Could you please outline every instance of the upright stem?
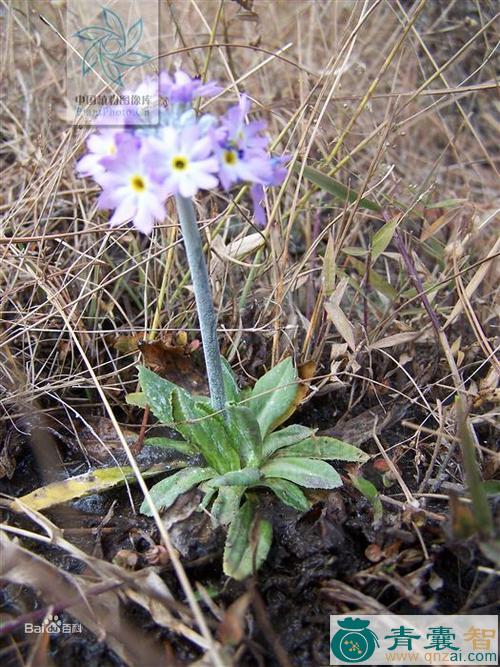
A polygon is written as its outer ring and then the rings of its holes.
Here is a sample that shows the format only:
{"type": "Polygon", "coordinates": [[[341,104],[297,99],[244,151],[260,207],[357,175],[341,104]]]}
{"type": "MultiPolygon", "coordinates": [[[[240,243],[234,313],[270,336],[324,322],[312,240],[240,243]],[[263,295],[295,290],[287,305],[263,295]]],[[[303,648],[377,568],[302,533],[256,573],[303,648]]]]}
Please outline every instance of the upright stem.
{"type": "Polygon", "coordinates": [[[204,258],[202,245],[192,200],[176,195],[176,203],[194,290],[209,386],[212,407],[218,411],[224,411],[226,402],[220,353],[217,337],[216,318],[212,298],[207,268],[204,258]]]}

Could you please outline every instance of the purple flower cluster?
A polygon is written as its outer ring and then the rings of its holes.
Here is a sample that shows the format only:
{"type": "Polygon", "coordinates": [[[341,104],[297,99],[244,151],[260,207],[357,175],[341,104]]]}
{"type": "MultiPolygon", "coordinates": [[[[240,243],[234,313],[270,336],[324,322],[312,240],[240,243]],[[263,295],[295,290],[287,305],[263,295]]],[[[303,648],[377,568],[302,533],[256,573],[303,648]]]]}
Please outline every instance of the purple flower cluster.
{"type": "Polygon", "coordinates": [[[110,223],[114,226],[130,221],[143,233],[150,234],[155,222],[165,218],[165,200],[172,195],[192,197],[201,189],[207,190],[222,186],[226,191],[235,183],[247,182],[252,184],[251,192],[256,222],[261,227],[265,226],[264,186],[281,184],[286,174],[283,158],[271,158],[267,152],[268,138],[262,134],[267,124],[261,121],[246,121],[251,102],[243,95],[238,105],[230,107],[221,118],[210,114],[197,115],[193,107],[193,101],[198,98],[215,94],[219,89],[214,82],[204,83],[180,70],[172,76],[162,71],[157,78],[150,77],[139,86],[141,94],[145,92],[155,101],[159,121],[157,125],[141,124],[141,109],[127,108],[120,123],[112,127],[104,124],[106,109],[96,121],[97,131],[87,139],[88,153],[79,160],[76,170],[80,176],[91,176],[103,188],[98,201],[99,208],[114,210],[110,223]]]}

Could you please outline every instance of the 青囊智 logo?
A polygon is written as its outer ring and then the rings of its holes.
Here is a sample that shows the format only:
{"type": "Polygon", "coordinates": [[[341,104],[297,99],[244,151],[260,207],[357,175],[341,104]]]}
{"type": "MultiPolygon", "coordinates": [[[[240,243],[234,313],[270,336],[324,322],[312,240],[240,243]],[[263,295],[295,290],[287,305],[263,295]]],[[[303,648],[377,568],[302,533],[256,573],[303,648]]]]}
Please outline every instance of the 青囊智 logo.
{"type": "Polygon", "coordinates": [[[422,614],[410,615],[386,614],[370,615],[355,616],[337,615],[330,616],[330,665],[372,664],[377,665],[441,665],[445,664],[462,665],[487,665],[498,664],[498,618],[494,615],[444,615],[422,614]]]}
{"type": "Polygon", "coordinates": [[[370,621],[358,618],[348,618],[336,622],[339,628],[331,640],[331,650],[334,656],[340,660],[351,663],[358,663],[366,661],[373,655],[375,648],[379,646],[377,635],[369,628],[370,621]]]}

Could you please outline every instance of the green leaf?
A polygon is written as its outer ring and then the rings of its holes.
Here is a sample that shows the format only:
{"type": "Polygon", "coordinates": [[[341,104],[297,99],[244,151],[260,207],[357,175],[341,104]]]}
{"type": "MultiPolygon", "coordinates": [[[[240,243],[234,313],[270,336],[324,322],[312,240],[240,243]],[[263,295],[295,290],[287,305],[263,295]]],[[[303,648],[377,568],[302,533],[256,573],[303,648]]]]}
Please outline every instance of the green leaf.
{"type": "MultiPolygon", "coordinates": [[[[153,501],[158,510],[166,509],[172,505],[178,496],[189,490],[196,485],[213,477],[215,472],[212,468],[188,467],[164,479],[153,486],[150,490],[150,494],[153,501]]],[[[148,502],[144,500],[140,508],[140,512],[150,517],[152,514],[151,509],[148,502]]]]}
{"type": "Polygon", "coordinates": [[[365,462],[371,457],[359,448],[332,437],[324,436],[313,436],[302,441],[279,452],[277,456],[305,456],[313,458],[329,460],[338,460],[352,462],[365,462]]]}
{"type": "Polygon", "coordinates": [[[489,560],[495,564],[497,568],[500,568],[500,539],[489,539],[491,540],[483,541],[485,540],[480,541],[478,545],[484,556],[489,560]]]}
{"type": "Polygon", "coordinates": [[[344,246],[341,248],[341,252],[351,257],[367,257],[368,251],[362,247],[352,246],[344,246]]]}
{"type": "Polygon", "coordinates": [[[127,404],[143,408],[147,408],[147,401],[144,392],[132,392],[127,394],[125,398],[127,404]]]}
{"type": "Polygon", "coordinates": [[[397,227],[401,220],[401,216],[396,216],[395,218],[382,226],[374,235],[372,239],[372,245],[371,260],[373,264],[379,256],[384,252],[391,241],[397,227]]]}
{"type": "Polygon", "coordinates": [[[482,482],[482,486],[484,490],[488,496],[495,496],[500,495],[500,480],[490,479],[482,482]]]}
{"type": "MultiPolygon", "coordinates": [[[[397,290],[395,289],[374,270],[371,268],[369,275],[369,282],[372,287],[390,300],[394,300],[397,298],[398,294],[397,290]]],[[[350,258],[350,263],[357,271],[360,275],[364,277],[366,273],[366,264],[354,258],[350,258]]],[[[357,290],[361,291],[358,286],[357,290]]]]}
{"type": "Polygon", "coordinates": [[[244,468],[242,469],[228,472],[221,476],[216,477],[211,481],[211,485],[219,487],[226,486],[247,486],[256,484],[262,477],[262,475],[258,468],[244,468]]]}
{"type": "Polygon", "coordinates": [[[353,484],[353,486],[369,500],[373,508],[374,516],[374,520],[378,521],[382,518],[383,512],[383,508],[377,489],[370,481],[359,475],[350,474],[349,476],[353,484]]]}
{"type": "Polygon", "coordinates": [[[196,448],[186,441],[173,439],[165,437],[150,437],[145,439],[145,444],[148,445],[162,447],[175,450],[181,453],[185,454],[189,456],[193,456],[197,454],[196,448]]]}
{"type": "Polygon", "coordinates": [[[230,405],[226,407],[227,419],[226,425],[234,447],[239,453],[243,465],[256,466],[260,464],[262,456],[262,438],[258,421],[250,409],[242,405],[230,405]]]}
{"type": "Polygon", "coordinates": [[[198,487],[203,493],[204,495],[199,507],[200,510],[206,510],[214,497],[218,492],[217,488],[210,486],[210,480],[200,484],[198,487]]]}
{"type": "Polygon", "coordinates": [[[146,402],[153,414],[163,423],[173,426],[174,419],[172,413],[172,408],[171,399],[172,393],[175,389],[181,394],[189,395],[181,388],[165,379],[143,366],[139,366],[139,382],[146,398],[146,402]]]}
{"type": "MultiPolygon", "coordinates": [[[[358,197],[357,193],[347,188],[337,180],[325,174],[318,170],[305,165],[303,172],[304,177],[312,182],[322,190],[345,202],[346,198],[351,203],[355,202],[358,197]]],[[[359,202],[359,206],[377,212],[381,210],[380,206],[374,202],[366,198],[361,198],[359,202]]],[[[297,174],[301,172],[302,166],[300,162],[295,162],[293,167],[297,174]]]]}
{"type": "Polygon", "coordinates": [[[267,436],[263,445],[263,457],[267,458],[272,454],[279,449],[293,445],[313,435],[316,430],[300,425],[290,425],[267,436]]]}
{"type": "Polygon", "coordinates": [[[458,199],[451,199],[441,200],[431,204],[427,204],[426,207],[427,209],[442,208],[454,208],[467,201],[467,199],[462,199],[456,198],[458,199]]]}
{"type": "Polygon", "coordinates": [[[265,478],[282,478],[307,488],[321,488],[326,489],[337,488],[343,484],[340,477],[333,467],[326,462],[310,458],[290,457],[280,457],[269,460],[261,469],[265,478]]]}
{"type": "Polygon", "coordinates": [[[226,540],[223,563],[224,573],[238,580],[242,580],[257,570],[267,557],[272,541],[272,527],[269,521],[254,515],[254,506],[250,501],[246,501],[241,507],[230,525],[226,540]]]}
{"type": "Polygon", "coordinates": [[[172,392],[172,412],[174,420],[174,426],[186,440],[195,445],[202,454],[208,464],[220,474],[233,470],[238,470],[240,466],[239,456],[236,451],[232,448],[229,434],[226,429],[223,417],[217,413],[208,405],[200,402],[196,402],[185,392],[176,391],[172,392]]]}
{"type": "Polygon", "coordinates": [[[298,375],[291,358],[287,358],[273,368],[257,381],[252,390],[250,398],[247,404],[257,419],[263,438],[279,424],[282,417],[286,414],[293,403],[298,390],[298,375]]]}
{"type": "Polygon", "coordinates": [[[242,497],[245,491],[245,486],[229,486],[227,487],[221,487],[213,504],[210,512],[216,525],[229,525],[235,517],[238,511],[242,497]]]}
{"type": "Polygon", "coordinates": [[[227,402],[233,402],[238,403],[240,399],[240,392],[235,376],[229,363],[224,357],[221,357],[222,368],[223,382],[225,390],[227,402]]]}
{"type": "Polygon", "coordinates": [[[259,483],[258,486],[264,486],[270,488],[281,501],[286,504],[299,511],[304,512],[308,510],[310,506],[310,503],[300,488],[292,482],[278,478],[270,478],[259,483]]]}

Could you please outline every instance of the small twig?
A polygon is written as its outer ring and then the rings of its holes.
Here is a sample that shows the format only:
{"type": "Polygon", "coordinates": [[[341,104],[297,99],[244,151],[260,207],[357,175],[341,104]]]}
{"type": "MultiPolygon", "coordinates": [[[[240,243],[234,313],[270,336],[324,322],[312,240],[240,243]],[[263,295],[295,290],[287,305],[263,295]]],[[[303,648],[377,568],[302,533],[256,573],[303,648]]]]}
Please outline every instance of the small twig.
{"type": "Polygon", "coordinates": [[[368,295],[370,291],[370,277],[371,255],[371,247],[368,252],[366,257],[365,270],[365,276],[363,282],[363,323],[365,335],[368,337],[368,325],[369,321],[368,302],[368,295]]]}
{"type": "Polygon", "coordinates": [[[414,508],[419,508],[419,504],[412,494],[392,460],[386,452],[377,434],[377,418],[376,416],[372,430],[372,436],[379,450],[390,469],[394,477],[398,482],[409,504],[414,508]]]}
{"type": "MultiPolygon", "coordinates": [[[[417,508],[406,503],[390,497],[383,494],[379,494],[378,498],[383,502],[397,507],[404,511],[408,510],[408,511],[416,513],[422,513],[430,519],[441,522],[445,522],[448,518],[446,516],[432,512],[422,508],[421,507],[417,508]]],[[[422,497],[427,497],[427,494],[422,494],[422,497]]],[[[445,498],[448,499],[447,495],[445,498]]]]}
{"type": "Polygon", "coordinates": [[[267,612],[263,599],[258,590],[254,579],[252,579],[248,589],[252,598],[252,604],[255,614],[257,622],[263,633],[268,643],[272,649],[280,667],[293,667],[289,657],[279,640],[273,628],[269,618],[267,612]]]}
{"type": "Polygon", "coordinates": [[[150,411],[149,406],[146,406],[144,412],[140,430],[136,441],[131,448],[131,450],[136,457],[139,454],[142,448],[144,441],[145,434],[148,422],[150,411]]]}
{"type": "Polygon", "coordinates": [[[400,233],[396,228],[393,238],[400,253],[409,275],[415,286],[434,329],[438,340],[440,337],[440,325],[436,314],[431,306],[428,298],[425,292],[425,288],[419,276],[413,261],[407,249],[400,233]]]}

